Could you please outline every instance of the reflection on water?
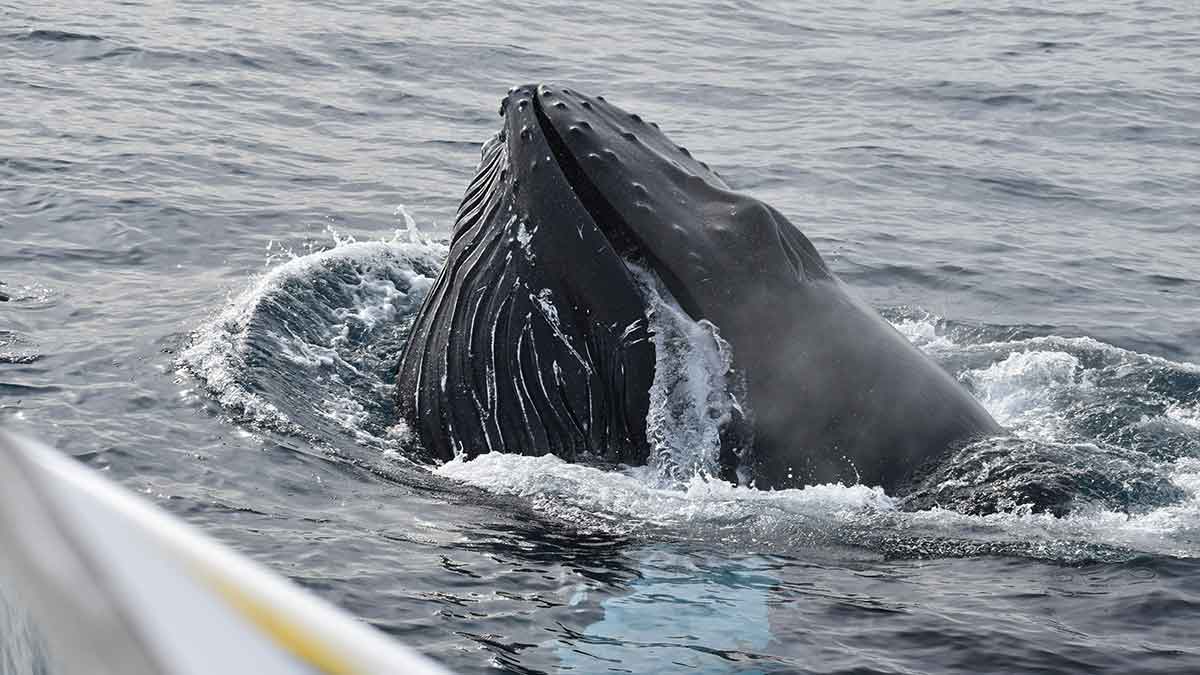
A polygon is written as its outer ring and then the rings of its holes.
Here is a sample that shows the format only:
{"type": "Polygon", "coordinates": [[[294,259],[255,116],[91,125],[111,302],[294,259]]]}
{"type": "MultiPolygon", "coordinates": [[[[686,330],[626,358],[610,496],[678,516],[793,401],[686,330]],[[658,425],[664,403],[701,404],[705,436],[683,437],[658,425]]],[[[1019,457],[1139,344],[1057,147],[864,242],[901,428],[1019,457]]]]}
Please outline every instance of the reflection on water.
{"type": "MultiPolygon", "coordinates": [[[[629,552],[630,558],[640,563],[636,578],[629,582],[623,595],[610,595],[600,603],[602,618],[578,630],[564,627],[553,642],[563,671],[596,672],[612,667],[647,673],[707,673],[728,672],[730,661],[749,661],[760,659],[771,641],[769,610],[771,592],[778,580],[765,573],[766,559],[757,557],[720,562],[708,561],[665,547],[653,546],[629,552]]],[[[589,602],[588,591],[580,590],[569,600],[572,607],[589,602]]],[[[760,671],[752,669],[738,671],[749,675],[760,671]]]]}

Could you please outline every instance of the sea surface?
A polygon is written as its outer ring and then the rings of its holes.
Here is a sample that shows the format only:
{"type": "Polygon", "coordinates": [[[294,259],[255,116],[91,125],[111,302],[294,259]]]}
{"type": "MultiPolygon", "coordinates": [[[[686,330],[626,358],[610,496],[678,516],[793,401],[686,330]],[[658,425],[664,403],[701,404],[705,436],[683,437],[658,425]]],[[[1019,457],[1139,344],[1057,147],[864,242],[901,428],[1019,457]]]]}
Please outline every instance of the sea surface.
{"type": "MultiPolygon", "coordinates": [[[[1200,673],[1200,60],[1200,6],[1192,2],[923,3],[641,2],[23,2],[0,1],[0,370],[0,425],[42,438],[192,524],[460,673],[1200,673]],[[739,188],[775,206],[802,229],[843,279],[982,400],[1015,437],[968,448],[909,499],[862,484],[765,493],[696,477],[668,483],[643,470],[605,471],[544,458],[490,455],[431,468],[409,461],[391,412],[392,376],[410,319],[443,259],[449,225],[509,86],[541,80],[572,86],[644,115],[739,188]]],[[[9,644],[6,669],[33,673],[32,657],[9,644]]]]}

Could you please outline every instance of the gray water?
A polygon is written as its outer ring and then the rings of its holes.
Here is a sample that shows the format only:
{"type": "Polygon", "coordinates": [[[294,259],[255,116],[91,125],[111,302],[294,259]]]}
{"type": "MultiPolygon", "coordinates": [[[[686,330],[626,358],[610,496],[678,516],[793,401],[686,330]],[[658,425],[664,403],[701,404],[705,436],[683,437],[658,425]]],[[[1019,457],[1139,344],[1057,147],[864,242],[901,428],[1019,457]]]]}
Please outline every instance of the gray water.
{"type": "Polygon", "coordinates": [[[956,8],[906,4],[692,3],[431,4],[0,2],[0,298],[0,423],[39,436],[246,554],[460,672],[903,673],[958,672],[1196,672],[1200,666],[1200,259],[1200,12],[1194,3],[982,3],[956,8]],[[488,457],[431,468],[409,463],[390,414],[390,376],[412,312],[437,269],[453,215],[508,86],[537,80],[572,85],[648,117],[737,186],[773,205],[800,226],[842,278],[975,393],[1016,439],[968,448],[909,501],[863,485],[761,493],[697,479],[666,487],[635,471],[605,472],[545,458],[488,457]],[[1028,506],[1048,490],[1056,496],[1049,513],[1028,506]]]}

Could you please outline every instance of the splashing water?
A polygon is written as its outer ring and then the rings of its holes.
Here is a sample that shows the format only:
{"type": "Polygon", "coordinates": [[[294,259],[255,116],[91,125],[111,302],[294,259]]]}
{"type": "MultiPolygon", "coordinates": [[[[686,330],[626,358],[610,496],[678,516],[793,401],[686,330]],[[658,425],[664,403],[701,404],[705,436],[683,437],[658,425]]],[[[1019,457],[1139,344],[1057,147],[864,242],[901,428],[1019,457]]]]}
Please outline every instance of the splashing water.
{"type": "Polygon", "coordinates": [[[742,388],[733,370],[732,348],[720,335],[716,326],[707,320],[694,321],[679,305],[655,273],[635,265],[630,266],[648,304],[647,313],[656,351],[655,373],[650,392],[650,405],[646,422],[647,438],[651,448],[649,466],[660,485],[682,487],[695,477],[716,476],[721,448],[721,428],[743,414],[739,398],[742,388]]]}
{"type": "MultiPolygon", "coordinates": [[[[722,425],[742,413],[732,353],[713,325],[691,320],[652,273],[634,272],[646,295],[657,354],[647,433],[653,449],[650,465],[608,472],[547,457],[490,454],[433,468],[436,474],[492,493],[521,499],[549,518],[586,530],[774,547],[857,545],[902,556],[965,555],[993,552],[1068,560],[1132,555],[1138,551],[1200,557],[1196,525],[1200,520],[1200,368],[1127,351],[1087,338],[1020,335],[1020,328],[958,325],[926,313],[889,313],[893,325],[956,375],[1015,436],[970,446],[952,457],[914,495],[898,500],[871,486],[824,485],[768,493],[716,480],[722,425]]],[[[360,243],[341,238],[329,249],[285,261],[270,269],[194,335],[179,365],[199,377],[236,421],[311,438],[361,457],[401,456],[410,438],[391,412],[392,374],[411,320],[446,254],[444,245],[410,241],[411,227],[393,241],[360,243]]]]}
{"type": "Polygon", "coordinates": [[[412,316],[423,300],[445,256],[445,245],[410,239],[411,228],[389,241],[359,242],[331,231],[333,245],[329,249],[290,259],[270,269],[194,334],[178,361],[180,368],[198,377],[237,422],[303,437],[344,449],[340,439],[349,438],[354,444],[395,453],[408,436],[390,423],[391,371],[403,345],[412,316]]]}
{"type": "Polygon", "coordinates": [[[1062,397],[1069,394],[1071,390],[1086,385],[1080,378],[1082,367],[1078,358],[1066,352],[1054,351],[1019,351],[983,369],[968,371],[961,378],[973,388],[992,416],[1002,425],[1034,437],[1053,439],[1062,434],[1058,427],[1064,421],[1053,414],[1062,397]]]}

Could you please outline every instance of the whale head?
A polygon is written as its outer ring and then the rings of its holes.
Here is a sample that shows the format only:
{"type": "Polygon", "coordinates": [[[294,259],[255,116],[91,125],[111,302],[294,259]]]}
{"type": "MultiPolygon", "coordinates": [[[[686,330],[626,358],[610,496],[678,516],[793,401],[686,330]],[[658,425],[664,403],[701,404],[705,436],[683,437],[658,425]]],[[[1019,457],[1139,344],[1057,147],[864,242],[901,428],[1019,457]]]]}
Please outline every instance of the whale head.
{"type": "MultiPolygon", "coordinates": [[[[547,84],[513,87],[501,103],[502,129],[483,146],[481,162],[459,208],[446,265],[416,318],[397,378],[397,404],[402,417],[412,423],[424,449],[439,459],[496,451],[559,455],[570,460],[588,456],[607,462],[644,463],[647,456],[646,418],[656,353],[647,321],[647,297],[632,268],[652,269],[691,318],[721,320],[731,297],[744,292],[731,272],[749,265],[761,276],[794,279],[825,268],[816,254],[784,233],[770,207],[730,190],[720,177],[669,139],[656,126],[600,98],[547,84]]],[[[731,473],[737,460],[725,453],[722,464],[731,473]]]]}
{"type": "MultiPolygon", "coordinates": [[[[645,463],[648,452],[646,422],[656,351],[647,321],[648,299],[633,270],[651,270],[692,320],[706,319],[719,326],[743,324],[737,308],[772,300],[755,289],[829,276],[823,262],[800,232],[764,203],[731,190],[715,172],[665,136],[659,127],[604,100],[571,89],[542,84],[513,87],[501,102],[502,129],[483,146],[481,161],[458,210],[447,263],[416,318],[397,378],[397,404],[402,418],[414,424],[422,448],[438,459],[496,451],[556,455],[572,461],[588,456],[604,462],[645,463]]],[[[722,431],[722,473],[732,477],[739,462],[722,431]]]]}

